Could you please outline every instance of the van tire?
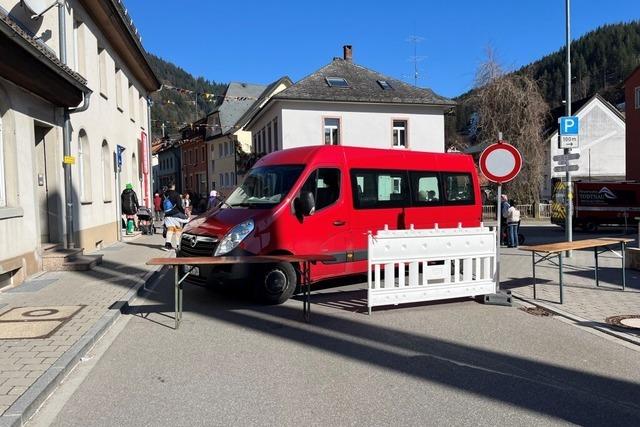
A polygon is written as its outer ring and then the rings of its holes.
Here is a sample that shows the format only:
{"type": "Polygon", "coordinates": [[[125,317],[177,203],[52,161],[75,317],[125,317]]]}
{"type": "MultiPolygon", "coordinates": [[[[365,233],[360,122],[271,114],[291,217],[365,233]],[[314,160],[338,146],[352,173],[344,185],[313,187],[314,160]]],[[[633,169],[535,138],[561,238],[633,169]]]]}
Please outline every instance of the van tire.
{"type": "Polygon", "coordinates": [[[297,274],[295,269],[290,263],[280,262],[280,263],[268,265],[264,270],[258,283],[258,296],[261,301],[267,304],[281,304],[288,300],[293,295],[297,285],[297,274]]]}

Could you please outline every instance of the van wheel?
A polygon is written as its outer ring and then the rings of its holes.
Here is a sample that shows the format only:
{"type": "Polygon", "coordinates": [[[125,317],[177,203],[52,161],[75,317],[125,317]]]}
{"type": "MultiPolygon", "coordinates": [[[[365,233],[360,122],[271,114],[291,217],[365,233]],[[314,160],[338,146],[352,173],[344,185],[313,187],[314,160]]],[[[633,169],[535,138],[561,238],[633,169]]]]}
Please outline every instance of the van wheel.
{"type": "Polygon", "coordinates": [[[258,284],[258,294],[261,301],[268,304],[282,304],[292,296],[296,288],[297,282],[297,276],[296,271],[290,263],[282,262],[276,264],[270,265],[265,269],[258,284]]]}

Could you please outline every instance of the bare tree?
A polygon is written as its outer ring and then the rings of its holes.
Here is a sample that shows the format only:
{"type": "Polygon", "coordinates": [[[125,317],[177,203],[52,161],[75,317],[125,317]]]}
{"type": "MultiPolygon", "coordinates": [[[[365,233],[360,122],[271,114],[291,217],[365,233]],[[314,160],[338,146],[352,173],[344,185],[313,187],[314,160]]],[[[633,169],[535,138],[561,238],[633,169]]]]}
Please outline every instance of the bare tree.
{"type": "Polygon", "coordinates": [[[476,91],[470,100],[478,117],[478,131],[477,135],[479,143],[496,142],[499,132],[503,132],[503,137],[516,147],[523,156],[524,163],[520,175],[505,187],[510,197],[524,203],[538,202],[543,178],[544,157],[546,152],[543,135],[545,120],[550,110],[544,99],[536,82],[528,76],[511,73],[506,75],[497,61],[495,52],[488,47],[486,61],[479,66],[476,76],[476,91]]]}

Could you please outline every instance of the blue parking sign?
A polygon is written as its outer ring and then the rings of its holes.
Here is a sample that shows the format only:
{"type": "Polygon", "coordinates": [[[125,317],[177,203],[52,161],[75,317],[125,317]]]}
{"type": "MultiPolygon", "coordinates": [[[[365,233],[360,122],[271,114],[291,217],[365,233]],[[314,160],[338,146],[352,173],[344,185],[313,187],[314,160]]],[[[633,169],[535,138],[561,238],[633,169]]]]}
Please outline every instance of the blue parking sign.
{"type": "Polygon", "coordinates": [[[560,135],[578,135],[579,131],[579,118],[576,116],[564,116],[559,118],[559,131],[560,135]]]}

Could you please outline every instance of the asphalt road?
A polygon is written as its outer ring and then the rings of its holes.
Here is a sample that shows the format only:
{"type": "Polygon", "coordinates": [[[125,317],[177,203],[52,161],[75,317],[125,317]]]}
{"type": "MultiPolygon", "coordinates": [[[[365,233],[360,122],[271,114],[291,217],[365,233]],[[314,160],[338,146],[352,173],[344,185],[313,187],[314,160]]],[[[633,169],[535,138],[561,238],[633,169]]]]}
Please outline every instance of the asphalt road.
{"type": "Polygon", "coordinates": [[[31,425],[79,426],[158,425],[184,426],[201,425],[527,425],[534,424],[637,425],[640,418],[640,352],[552,318],[532,316],[516,308],[485,306],[470,300],[375,310],[372,316],[365,315],[364,290],[327,289],[313,296],[311,323],[302,321],[302,303],[293,299],[280,306],[260,306],[237,297],[220,295],[197,287],[186,288],[184,321],[178,331],[172,330],[173,293],[170,274],[147,298],[133,303],[132,313],[119,322],[121,330],[108,348],[104,342],[84,374],[81,366],[34,420],[31,425]]]}

